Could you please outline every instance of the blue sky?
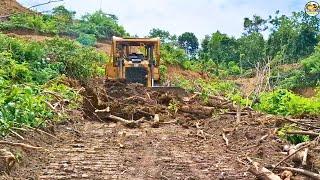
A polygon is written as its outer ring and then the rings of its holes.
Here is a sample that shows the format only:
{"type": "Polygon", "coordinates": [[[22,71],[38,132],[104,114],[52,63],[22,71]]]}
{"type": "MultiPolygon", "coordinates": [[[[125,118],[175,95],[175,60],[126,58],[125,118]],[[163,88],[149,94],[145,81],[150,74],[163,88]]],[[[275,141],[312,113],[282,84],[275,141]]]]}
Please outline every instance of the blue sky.
{"type": "MultiPolygon", "coordinates": [[[[179,35],[185,32],[194,32],[201,40],[206,34],[210,34],[218,30],[233,36],[239,37],[243,29],[243,17],[250,17],[255,14],[263,17],[267,17],[272,14],[277,10],[284,14],[289,14],[294,11],[302,11],[307,0],[219,0],[64,0],[64,2],[47,5],[40,8],[37,10],[48,10],[57,5],[64,5],[69,9],[76,11],[79,16],[101,9],[106,12],[114,14],[118,16],[120,24],[124,26],[127,31],[131,34],[136,34],[140,36],[144,36],[148,34],[149,30],[156,27],[170,31],[170,33],[179,35]]],[[[49,0],[17,0],[25,6],[30,6],[42,2],[46,2],[49,0]]]]}

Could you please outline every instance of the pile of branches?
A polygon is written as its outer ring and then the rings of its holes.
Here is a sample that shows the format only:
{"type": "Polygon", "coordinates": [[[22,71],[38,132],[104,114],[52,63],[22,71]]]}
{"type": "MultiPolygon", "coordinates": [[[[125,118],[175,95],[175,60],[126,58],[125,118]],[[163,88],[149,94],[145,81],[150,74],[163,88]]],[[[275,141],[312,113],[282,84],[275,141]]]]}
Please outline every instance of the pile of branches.
{"type": "Polygon", "coordinates": [[[284,145],[282,153],[287,155],[277,163],[272,165],[267,165],[264,167],[260,164],[249,157],[246,158],[247,162],[240,162],[248,166],[248,171],[255,175],[258,179],[276,180],[280,180],[282,179],[289,180],[293,178],[298,179],[304,179],[305,177],[311,179],[320,179],[319,161],[320,145],[319,143],[320,139],[320,127],[316,126],[315,121],[310,119],[309,120],[303,119],[278,118],[279,121],[293,123],[300,127],[301,131],[287,131],[286,134],[290,136],[291,135],[307,135],[313,140],[306,142],[300,143],[296,145],[284,145]]]}
{"type": "Polygon", "coordinates": [[[228,108],[232,114],[236,109],[231,104],[231,102],[221,97],[211,97],[208,103],[205,105],[197,93],[192,94],[185,92],[183,89],[175,88],[167,90],[171,88],[147,88],[140,84],[128,84],[124,81],[120,80],[100,80],[100,84],[99,81],[91,82],[85,86],[84,101],[84,107],[83,109],[87,117],[93,120],[106,121],[112,120],[122,122],[127,125],[137,127],[141,122],[150,121],[163,123],[174,122],[178,119],[189,120],[195,120],[211,118],[213,113],[214,112],[222,108],[228,108]]]}

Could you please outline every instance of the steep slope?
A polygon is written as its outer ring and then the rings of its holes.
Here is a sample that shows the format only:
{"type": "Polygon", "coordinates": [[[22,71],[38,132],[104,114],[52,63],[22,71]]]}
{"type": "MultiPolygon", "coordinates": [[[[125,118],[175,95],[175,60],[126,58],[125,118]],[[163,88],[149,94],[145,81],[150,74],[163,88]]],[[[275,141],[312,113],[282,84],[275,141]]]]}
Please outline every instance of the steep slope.
{"type": "Polygon", "coordinates": [[[31,11],[24,7],[19,3],[15,0],[1,0],[0,3],[0,16],[5,16],[9,15],[13,13],[22,12],[31,12],[31,11]]]}

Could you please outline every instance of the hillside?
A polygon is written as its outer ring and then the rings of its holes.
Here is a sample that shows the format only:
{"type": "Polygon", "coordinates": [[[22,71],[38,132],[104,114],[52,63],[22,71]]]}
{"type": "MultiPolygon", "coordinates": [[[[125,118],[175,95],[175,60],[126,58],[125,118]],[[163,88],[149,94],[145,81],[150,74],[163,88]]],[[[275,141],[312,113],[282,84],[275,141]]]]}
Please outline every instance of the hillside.
{"type": "Polygon", "coordinates": [[[15,0],[1,0],[0,5],[0,16],[5,16],[15,13],[20,13],[31,12],[31,11],[24,7],[15,0]]]}
{"type": "MultiPolygon", "coordinates": [[[[197,38],[191,31],[178,35],[156,28],[151,30],[147,37],[161,37],[160,56],[159,73],[161,77],[160,87],[148,87],[140,81],[132,83],[125,79],[107,78],[105,74],[105,64],[110,62],[110,39],[114,36],[130,36],[120,24],[116,16],[100,11],[94,12],[78,19],[74,12],[60,6],[53,9],[51,14],[16,14],[0,23],[0,80],[0,179],[169,179],[253,179],[260,178],[276,180],[307,179],[320,179],[320,89],[319,85],[320,81],[320,38],[315,21],[301,22],[299,18],[310,18],[298,13],[293,17],[274,17],[276,24],[269,23],[273,30],[267,40],[262,36],[259,27],[264,21],[255,16],[253,20],[245,19],[245,33],[238,39],[218,31],[206,36],[200,45],[197,38]],[[312,94],[308,91],[304,97],[296,94],[294,89],[311,88],[312,94]],[[313,42],[303,47],[306,42],[313,42]]],[[[116,48],[118,59],[116,71],[122,67],[118,63],[127,63],[133,65],[133,60],[126,56],[136,54],[134,68],[144,68],[148,74],[139,75],[147,81],[152,72],[151,65],[144,67],[137,63],[152,63],[151,55],[145,52],[151,51],[152,46],[139,43],[139,52],[123,52],[138,50],[137,46],[125,48],[128,42],[116,48]],[[142,52],[143,59],[138,59],[142,52]]],[[[4,1],[1,6],[8,6],[7,14],[12,9],[22,12],[28,11],[14,1],[4,1]]],[[[125,74],[128,79],[138,74],[125,74]]]]}

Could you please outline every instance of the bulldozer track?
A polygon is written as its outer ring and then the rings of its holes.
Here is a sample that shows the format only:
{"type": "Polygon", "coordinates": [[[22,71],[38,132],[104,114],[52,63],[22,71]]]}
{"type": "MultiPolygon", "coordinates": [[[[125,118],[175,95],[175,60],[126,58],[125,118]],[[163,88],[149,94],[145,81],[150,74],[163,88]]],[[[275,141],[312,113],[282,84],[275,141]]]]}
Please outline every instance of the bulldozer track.
{"type": "Polygon", "coordinates": [[[21,173],[12,176],[18,179],[32,178],[41,179],[128,179],[134,179],[138,180],[143,179],[215,179],[222,172],[228,173],[228,177],[241,177],[234,169],[234,167],[230,167],[228,159],[222,158],[216,154],[222,153],[222,149],[215,148],[216,145],[224,142],[219,139],[213,139],[211,143],[205,143],[197,137],[192,135],[195,129],[185,129],[178,125],[169,125],[159,128],[153,128],[146,124],[141,128],[136,129],[124,128],[120,123],[105,123],[94,121],[87,121],[85,120],[74,125],[64,125],[57,127],[57,136],[63,141],[53,143],[51,146],[45,147],[51,152],[44,157],[45,161],[41,160],[36,163],[29,164],[25,169],[19,169],[21,173]],[[31,174],[24,174],[24,172],[34,172],[31,174]]]}
{"type": "Polygon", "coordinates": [[[118,179],[119,171],[119,147],[111,146],[109,142],[106,138],[106,134],[112,133],[112,128],[98,123],[85,123],[83,129],[82,133],[81,138],[77,139],[73,139],[70,143],[58,144],[54,149],[49,156],[49,162],[48,166],[44,169],[42,174],[39,177],[39,179],[105,179],[118,179]]]}

